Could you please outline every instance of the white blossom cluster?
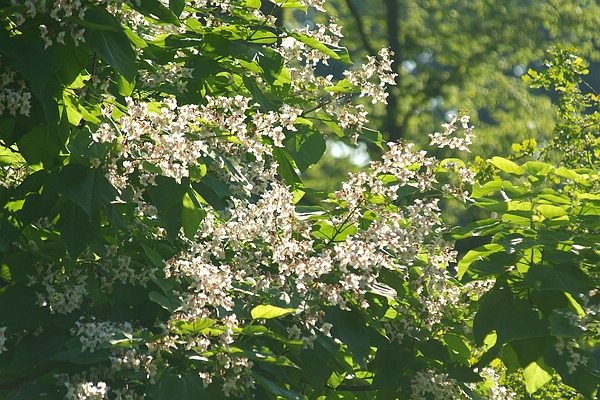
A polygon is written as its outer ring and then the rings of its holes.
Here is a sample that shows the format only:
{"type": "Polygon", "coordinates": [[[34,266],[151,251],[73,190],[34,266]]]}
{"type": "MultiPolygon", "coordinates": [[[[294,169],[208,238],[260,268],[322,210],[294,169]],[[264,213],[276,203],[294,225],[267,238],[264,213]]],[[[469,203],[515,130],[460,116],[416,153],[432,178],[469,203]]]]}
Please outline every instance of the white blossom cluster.
{"type": "Polygon", "coordinates": [[[109,359],[111,363],[111,371],[113,372],[127,370],[139,371],[143,369],[146,371],[146,378],[150,384],[154,384],[156,375],[158,371],[158,367],[152,356],[144,353],[133,347],[125,347],[112,350],[109,359]]]}
{"type": "Polygon", "coordinates": [[[570,359],[566,363],[568,373],[571,374],[575,372],[579,366],[584,366],[588,364],[588,358],[576,350],[578,347],[576,342],[570,339],[559,336],[554,346],[556,352],[560,355],[567,354],[570,359]]]}
{"type": "MultiPolygon", "coordinates": [[[[232,312],[236,301],[252,302],[254,296],[279,294],[279,298],[289,302],[292,297],[302,296],[305,302],[294,317],[296,323],[288,328],[288,336],[303,343],[304,347],[312,347],[317,331],[330,335],[332,325],[324,322],[322,312],[317,304],[323,302],[347,310],[347,299],[352,298],[364,307],[370,307],[364,295],[378,286],[378,275],[383,268],[399,273],[414,287],[422,304],[420,309],[407,309],[405,305],[398,306],[399,321],[409,316],[422,319],[426,328],[442,331],[440,324],[442,318],[460,307],[458,287],[453,284],[447,267],[456,257],[449,243],[444,241],[437,200],[416,201],[404,208],[390,207],[397,199],[400,187],[413,186],[424,193],[434,187],[436,161],[422,152],[412,152],[409,146],[390,144],[390,149],[381,161],[373,163],[371,172],[352,174],[336,196],[336,201],[343,206],[341,213],[321,222],[340,232],[356,226],[365,213],[376,216],[367,228],[355,230],[344,240],[318,251],[314,249],[315,239],[311,233],[311,221],[299,217],[295,210],[290,189],[274,180],[256,203],[235,198],[223,222],[217,214],[209,213],[200,226],[195,242],[190,244],[188,251],[168,261],[165,274],[180,279],[186,290],[180,293],[181,305],[173,320],[193,321],[206,318],[218,319],[222,325],[236,328],[239,321],[232,312]],[[419,267],[420,275],[417,279],[409,279],[408,268],[421,264],[424,259],[426,265],[419,267]],[[393,184],[384,184],[382,178],[394,176],[393,184]],[[336,281],[327,283],[326,276],[336,276],[336,281]],[[382,196],[382,201],[370,201],[374,196],[382,196]],[[249,289],[245,297],[240,286],[249,289]]],[[[194,343],[201,352],[218,346],[227,347],[234,341],[230,328],[211,341],[202,336],[194,343]]],[[[392,321],[387,322],[390,337],[402,338],[412,328],[392,321]]]]}
{"type": "Polygon", "coordinates": [[[424,400],[431,398],[438,400],[453,400],[465,398],[462,394],[462,391],[456,386],[457,382],[444,373],[437,373],[432,370],[422,370],[415,373],[411,383],[411,400],[424,400]]]}
{"type": "Polygon", "coordinates": [[[517,394],[513,391],[505,386],[504,386],[499,383],[501,376],[497,371],[492,368],[483,368],[480,372],[480,374],[485,380],[491,384],[491,387],[487,388],[487,400],[513,400],[517,398],[517,394]]]}
{"type": "Polygon", "coordinates": [[[67,386],[67,392],[65,396],[67,399],[88,400],[100,400],[106,398],[108,388],[105,382],[100,381],[96,383],[90,382],[81,382],[73,386],[67,386]]]}
{"type": "MultiPolygon", "coordinates": [[[[214,172],[231,182],[232,190],[241,194],[256,193],[264,189],[264,183],[273,179],[277,165],[273,163],[267,164],[265,156],[271,153],[270,147],[264,143],[264,137],[270,137],[277,145],[281,145],[284,129],[294,130],[294,122],[300,111],[284,105],[280,113],[256,114],[252,117],[248,116],[250,109],[249,99],[239,95],[234,98],[206,96],[207,104],[201,106],[193,105],[178,106],[174,98],[165,98],[163,104],[137,102],[127,97],[128,113],[120,116],[116,122],[104,122],[92,136],[95,142],[115,144],[117,152],[109,154],[104,166],[107,177],[114,186],[121,189],[127,185],[130,175],[139,173],[138,182],[143,186],[152,185],[158,173],[152,172],[147,165],[154,165],[160,169],[160,175],[171,177],[179,182],[190,174],[190,168],[200,166],[202,157],[212,159],[214,172]],[[251,130],[247,127],[249,119],[255,123],[251,130]],[[248,161],[248,153],[253,155],[254,161],[248,161]]],[[[111,110],[105,112],[110,119],[111,110]]]]}
{"type": "Polygon", "coordinates": [[[18,76],[17,71],[8,66],[2,65],[2,59],[0,55],[0,117],[6,110],[11,116],[16,116],[18,111],[19,115],[30,116],[32,94],[28,89],[25,81],[18,76]]]}
{"type": "Polygon", "coordinates": [[[449,122],[442,125],[444,129],[444,133],[437,132],[429,135],[431,139],[430,145],[438,145],[439,148],[448,147],[451,149],[457,149],[463,151],[470,152],[469,146],[472,144],[472,139],[474,138],[473,127],[470,123],[470,116],[463,116],[458,118],[454,115],[452,115],[449,122]],[[458,120],[462,129],[462,135],[457,135],[458,127],[456,124],[458,120]]]}
{"type": "Polygon", "coordinates": [[[118,334],[132,335],[134,331],[132,324],[128,322],[123,322],[119,323],[108,321],[96,321],[93,316],[89,321],[85,321],[83,317],[78,321],[76,321],[76,328],[73,328],[71,332],[72,336],[78,336],[82,346],[81,351],[87,351],[94,352],[98,347],[118,334]]]}
{"type": "Polygon", "coordinates": [[[182,63],[170,62],[151,71],[149,70],[141,70],[139,73],[139,80],[152,89],[159,87],[164,84],[167,84],[175,87],[178,93],[183,93],[187,91],[187,85],[190,79],[193,79],[193,68],[187,67],[182,63]]]}
{"type": "Polygon", "coordinates": [[[344,74],[346,78],[352,85],[360,87],[360,97],[369,96],[373,104],[380,102],[386,104],[388,95],[385,89],[387,85],[396,85],[395,79],[397,74],[393,73],[391,56],[393,55],[388,48],[382,48],[378,54],[378,57],[371,56],[367,56],[367,63],[363,65],[361,69],[355,70],[345,71],[344,74]],[[372,77],[377,77],[379,82],[372,84],[372,77]]]}
{"type": "Polygon", "coordinates": [[[68,271],[63,267],[58,267],[52,263],[45,265],[37,262],[36,267],[37,274],[28,276],[30,286],[38,283],[43,286],[44,292],[36,292],[38,305],[42,307],[48,307],[50,313],[69,314],[80,308],[84,301],[85,296],[88,292],[86,286],[88,275],[78,268],[68,271]]]}
{"type": "MultiPolygon", "coordinates": [[[[103,399],[118,400],[142,400],[146,398],[144,394],[139,394],[135,391],[127,384],[121,387],[112,387],[112,382],[109,386],[108,380],[100,377],[102,375],[108,375],[106,370],[96,368],[92,368],[91,370],[78,374],[71,375],[63,373],[53,375],[56,381],[66,388],[66,392],[64,398],[68,400],[99,400],[103,399]]],[[[108,371],[109,376],[111,371],[108,371]]]]}
{"type": "MultiPolygon", "coordinates": [[[[83,20],[89,5],[106,7],[111,10],[118,10],[123,3],[131,3],[127,0],[27,0],[23,1],[17,0],[11,0],[11,4],[16,10],[13,14],[11,19],[16,29],[27,21],[39,15],[44,15],[49,17],[53,23],[50,27],[45,24],[39,24],[40,36],[46,49],[56,43],[65,44],[65,38],[68,33],[76,46],[85,42],[85,28],[72,20],[83,20]]],[[[134,0],[138,5],[141,0],[134,0]]]]}
{"type": "Polygon", "coordinates": [[[5,352],[9,350],[6,348],[6,343],[7,339],[5,335],[7,328],[6,326],[2,326],[4,327],[0,327],[0,353],[1,355],[4,351],[5,352]]]}

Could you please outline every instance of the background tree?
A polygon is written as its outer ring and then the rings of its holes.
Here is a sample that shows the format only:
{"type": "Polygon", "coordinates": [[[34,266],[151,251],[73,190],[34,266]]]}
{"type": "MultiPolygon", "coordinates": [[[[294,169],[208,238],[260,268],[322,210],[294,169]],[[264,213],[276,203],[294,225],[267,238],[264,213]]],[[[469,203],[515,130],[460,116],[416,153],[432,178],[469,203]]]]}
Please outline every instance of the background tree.
{"type": "Polygon", "coordinates": [[[387,105],[370,108],[372,120],[376,115],[385,137],[394,140],[401,138],[424,143],[423,139],[452,113],[456,114],[461,107],[471,114],[479,132],[476,149],[488,154],[493,151],[500,152],[510,149],[511,144],[529,138],[547,139],[553,127],[553,112],[548,98],[530,90],[520,78],[530,66],[540,66],[545,50],[555,43],[578,46],[582,55],[596,59],[600,36],[596,28],[600,22],[600,7],[596,1],[487,1],[434,0],[430,1],[395,0],[332,0],[327,3],[328,9],[342,22],[345,37],[342,42],[358,60],[386,45],[393,51],[394,69],[398,74],[396,87],[390,89],[387,105]]]}

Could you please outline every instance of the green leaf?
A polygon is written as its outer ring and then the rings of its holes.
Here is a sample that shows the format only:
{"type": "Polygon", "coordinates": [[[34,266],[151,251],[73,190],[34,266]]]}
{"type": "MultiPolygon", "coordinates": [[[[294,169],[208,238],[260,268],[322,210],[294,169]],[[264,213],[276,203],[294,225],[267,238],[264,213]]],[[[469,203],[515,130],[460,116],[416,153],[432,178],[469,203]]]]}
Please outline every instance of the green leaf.
{"type": "Polygon", "coordinates": [[[212,394],[205,390],[202,380],[197,374],[187,375],[178,374],[167,370],[160,374],[157,380],[156,384],[148,384],[147,393],[151,399],[169,399],[186,400],[213,399],[212,394]]]}
{"type": "Polygon", "coordinates": [[[71,257],[75,258],[85,249],[90,242],[99,232],[99,216],[95,214],[91,216],[79,206],[73,202],[69,202],[62,207],[60,214],[60,218],[57,224],[61,238],[71,257]]]}
{"type": "Polygon", "coordinates": [[[498,232],[504,229],[504,225],[496,219],[492,218],[485,218],[487,219],[478,220],[471,223],[463,227],[457,227],[451,231],[451,235],[453,239],[458,240],[473,237],[490,235],[498,232]]]}
{"type": "Polygon", "coordinates": [[[540,290],[560,290],[571,294],[577,299],[581,293],[585,293],[593,288],[593,283],[590,277],[576,265],[570,263],[568,264],[555,265],[551,264],[535,264],[531,266],[527,274],[527,280],[533,283],[540,290]]]}
{"type": "Polygon", "coordinates": [[[286,8],[294,8],[299,9],[305,11],[307,11],[308,7],[303,2],[296,0],[276,0],[272,2],[276,3],[279,7],[286,8]]]}
{"type": "Polygon", "coordinates": [[[179,17],[183,11],[185,7],[185,0],[169,0],[169,7],[172,12],[175,16],[179,17]]]}
{"type": "Polygon", "coordinates": [[[514,300],[511,290],[507,289],[494,287],[480,298],[479,304],[479,308],[473,322],[473,333],[477,343],[481,345],[488,334],[497,329],[499,325],[513,309],[514,305],[514,300]]]}
{"type": "Polygon", "coordinates": [[[155,180],[156,185],[148,186],[146,189],[152,203],[160,211],[165,211],[173,206],[182,204],[183,199],[189,187],[189,182],[182,179],[182,183],[178,183],[174,178],[161,176],[157,176],[155,180]]]}
{"type": "Polygon", "coordinates": [[[519,166],[514,162],[502,157],[496,156],[487,161],[502,171],[515,175],[522,175],[525,171],[524,167],[519,166]]]}
{"type": "Polygon", "coordinates": [[[547,335],[550,333],[549,326],[546,321],[540,319],[538,312],[530,309],[524,309],[520,310],[516,307],[514,307],[509,314],[507,314],[504,320],[499,323],[497,327],[498,343],[503,344],[518,339],[522,339],[542,337],[547,335]]]}
{"type": "Polygon", "coordinates": [[[461,280],[465,274],[469,269],[474,262],[479,261],[483,261],[491,254],[499,252],[504,251],[504,247],[499,244],[495,243],[490,243],[469,251],[458,263],[458,279],[461,280]]]}
{"type": "Polygon", "coordinates": [[[278,147],[273,149],[273,154],[278,164],[277,171],[287,185],[295,186],[297,184],[302,182],[296,171],[296,167],[293,159],[286,150],[278,147]]]}
{"type": "Polygon", "coordinates": [[[451,360],[461,361],[459,362],[466,364],[468,363],[471,356],[471,351],[467,344],[466,345],[465,340],[463,337],[453,334],[448,333],[443,336],[443,340],[445,343],[449,353],[451,360]]]}
{"type": "Polygon", "coordinates": [[[339,81],[333,86],[325,87],[325,90],[330,92],[337,93],[355,93],[360,91],[358,87],[351,84],[348,80],[344,79],[343,79],[339,81]]]}
{"type": "Polygon", "coordinates": [[[358,310],[345,311],[338,308],[331,307],[327,307],[326,311],[327,319],[333,325],[332,332],[332,336],[340,340],[344,343],[352,353],[354,361],[361,366],[365,366],[367,358],[369,357],[371,350],[371,343],[369,339],[369,329],[364,318],[358,310]]]}
{"type": "Polygon", "coordinates": [[[51,167],[59,163],[59,155],[62,147],[60,143],[56,129],[46,125],[41,125],[34,128],[18,140],[17,144],[21,153],[30,165],[41,164],[45,167],[51,167]]]}
{"type": "Polygon", "coordinates": [[[346,48],[339,47],[331,45],[327,45],[308,35],[296,32],[291,31],[287,31],[288,35],[316,50],[317,50],[335,60],[337,60],[347,64],[352,64],[350,57],[346,48]]]}
{"type": "MultiPolygon", "coordinates": [[[[135,52],[126,33],[122,29],[118,31],[94,30],[86,30],[86,40],[92,51],[97,52],[104,61],[111,65],[129,82],[133,82],[134,78],[137,73],[137,65],[135,52]]],[[[86,19],[109,26],[121,26],[120,22],[107,11],[95,7],[89,8],[86,14],[86,19]]]]}
{"type": "Polygon", "coordinates": [[[158,304],[171,313],[173,313],[181,304],[177,298],[170,298],[161,293],[155,291],[151,291],[148,295],[148,298],[153,302],[158,304]]]}
{"type": "Polygon", "coordinates": [[[523,166],[527,172],[531,175],[538,176],[545,176],[553,172],[555,168],[551,165],[546,163],[535,161],[528,161],[523,166]]]}
{"type": "Polygon", "coordinates": [[[58,172],[53,175],[53,181],[57,191],[78,205],[90,216],[98,209],[108,204],[116,198],[118,194],[116,190],[107,180],[101,170],[90,168],[82,165],[74,164],[67,164],[58,172]]]}
{"type": "Polygon", "coordinates": [[[197,192],[190,188],[190,190],[183,196],[183,206],[181,219],[184,232],[187,238],[192,239],[195,237],[200,224],[207,214],[200,206],[197,192]]]}
{"type": "Polygon", "coordinates": [[[542,204],[535,207],[535,208],[539,214],[547,218],[553,219],[565,216],[569,213],[562,207],[551,205],[546,204],[542,204]]]}
{"type": "Polygon", "coordinates": [[[535,392],[547,383],[552,379],[552,372],[551,368],[544,363],[543,358],[541,358],[523,369],[523,374],[525,381],[526,389],[529,394],[531,394],[535,392]]]}
{"type": "Polygon", "coordinates": [[[168,8],[162,3],[158,0],[144,0],[137,5],[134,1],[134,8],[143,14],[157,19],[160,21],[166,22],[180,27],[180,22],[177,16],[173,12],[171,8],[171,3],[168,8]]]}
{"type": "Polygon", "coordinates": [[[276,318],[290,314],[295,313],[297,310],[294,308],[283,308],[270,305],[258,305],[251,310],[251,315],[253,319],[271,319],[276,318]]]}
{"type": "Polygon", "coordinates": [[[264,388],[269,392],[277,396],[276,398],[294,400],[301,400],[304,398],[301,394],[294,391],[285,389],[279,386],[270,380],[256,373],[253,376],[256,381],[264,388]]]}
{"type": "Polygon", "coordinates": [[[285,146],[289,153],[293,158],[300,172],[304,172],[311,165],[315,164],[320,160],[326,149],[326,141],[320,133],[304,126],[298,128],[299,132],[291,136],[291,138],[285,142],[285,146]]]}

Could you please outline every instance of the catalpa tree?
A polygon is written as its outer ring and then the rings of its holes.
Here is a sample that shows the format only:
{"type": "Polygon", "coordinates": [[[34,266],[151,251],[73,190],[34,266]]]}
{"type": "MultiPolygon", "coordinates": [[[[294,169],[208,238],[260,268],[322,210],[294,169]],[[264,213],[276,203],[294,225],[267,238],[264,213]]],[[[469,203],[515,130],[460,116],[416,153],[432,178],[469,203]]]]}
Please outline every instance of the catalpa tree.
{"type": "MultiPolygon", "coordinates": [[[[537,392],[548,382],[563,382],[589,398],[594,396],[600,379],[589,351],[598,335],[598,170],[494,158],[480,173],[490,182],[475,184],[475,171],[458,158],[440,160],[403,142],[384,145],[379,134],[367,127],[367,114],[352,101],[357,95],[385,103],[385,86],[394,82],[387,49],[354,67],[340,42],[341,32],[334,23],[306,28],[281,27],[272,15],[263,15],[260,1],[0,1],[3,28],[0,32],[0,158],[2,182],[0,193],[0,395],[6,399],[219,399],[223,398],[292,399],[506,399],[537,392]],[[313,193],[323,199],[318,207],[301,205],[306,188],[299,175],[323,156],[327,134],[349,141],[367,140],[386,151],[368,171],[352,174],[336,193],[313,193]],[[453,230],[442,221],[439,203],[445,197],[495,212],[495,217],[453,230]],[[458,263],[458,275],[452,272],[457,259],[452,240],[481,234],[491,242],[466,254],[458,263]],[[340,78],[320,73],[330,62],[349,66],[340,78]]],[[[467,116],[458,116],[431,137],[432,145],[467,152],[474,132],[467,116]]],[[[274,7],[321,9],[319,1],[279,1],[274,7]]]]}

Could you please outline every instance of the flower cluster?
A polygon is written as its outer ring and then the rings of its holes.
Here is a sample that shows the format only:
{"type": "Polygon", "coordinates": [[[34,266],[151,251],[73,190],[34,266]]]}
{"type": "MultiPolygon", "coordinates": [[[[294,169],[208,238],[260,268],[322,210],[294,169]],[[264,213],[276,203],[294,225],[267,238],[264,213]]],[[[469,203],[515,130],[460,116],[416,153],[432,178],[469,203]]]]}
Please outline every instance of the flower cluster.
{"type": "Polygon", "coordinates": [[[448,147],[451,149],[458,149],[462,151],[470,151],[469,147],[472,143],[472,140],[474,136],[473,127],[470,123],[470,116],[463,116],[458,119],[455,115],[452,115],[449,122],[442,125],[444,129],[444,133],[437,132],[429,135],[431,139],[430,145],[438,145],[439,148],[448,147]],[[462,135],[457,135],[458,128],[456,124],[458,120],[462,128],[462,135]]]}
{"type": "Polygon", "coordinates": [[[30,116],[32,94],[28,90],[27,86],[24,80],[20,79],[16,70],[8,66],[2,65],[2,59],[0,56],[0,68],[2,69],[0,75],[0,116],[6,111],[12,116],[16,116],[18,111],[19,115],[30,116]]]}
{"type": "Polygon", "coordinates": [[[76,327],[71,332],[73,336],[78,336],[81,343],[81,351],[90,350],[88,351],[93,352],[100,346],[118,334],[132,335],[134,329],[130,322],[117,323],[109,321],[95,321],[95,318],[91,317],[91,320],[86,322],[85,320],[76,321],[76,327]]]}
{"type": "Polygon", "coordinates": [[[512,400],[516,399],[517,394],[516,393],[500,383],[501,375],[497,371],[492,368],[485,368],[481,370],[481,376],[489,383],[485,386],[490,386],[487,391],[488,399],[491,400],[512,400]]]}
{"type": "Polygon", "coordinates": [[[386,85],[396,85],[395,79],[397,74],[393,72],[391,56],[394,55],[387,48],[383,48],[378,54],[378,57],[371,56],[367,56],[367,63],[363,65],[361,69],[350,71],[345,71],[344,74],[346,78],[351,84],[360,88],[360,97],[366,96],[370,97],[373,104],[380,102],[387,103],[388,93],[385,91],[386,85]],[[372,77],[378,77],[378,83],[372,83],[372,77]]]}
{"type": "Polygon", "coordinates": [[[19,10],[13,14],[13,21],[16,27],[20,26],[28,20],[33,18],[39,14],[47,15],[59,26],[55,29],[49,29],[46,25],[42,24],[39,26],[40,34],[46,48],[52,45],[55,41],[64,45],[66,33],[69,33],[76,46],[85,41],[84,35],[85,29],[76,24],[69,21],[72,17],[83,20],[86,12],[86,7],[81,0],[71,1],[53,1],[49,2],[45,0],[28,0],[21,2],[15,0],[11,0],[13,6],[19,10]]]}
{"type": "Polygon", "coordinates": [[[80,269],[76,269],[69,271],[52,263],[45,265],[41,263],[36,263],[37,275],[29,275],[29,286],[39,283],[43,286],[44,292],[36,292],[38,305],[42,307],[48,307],[50,313],[69,314],[80,308],[85,299],[87,293],[86,283],[88,276],[80,269]]]}
{"type": "Polygon", "coordinates": [[[5,335],[7,328],[5,325],[4,327],[0,327],[0,354],[7,351],[6,344],[7,339],[5,335]]]}
{"type": "Polygon", "coordinates": [[[107,398],[108,387],[105,382],[100,381],[96,383],[92,382],[85,381],[81,382],[77,382],[76,384],[66,383],[67,391],[65,398],[71,400],[99,400],[107,398]]]}
{"type": "Polygon", "coordinates": [[[412,380],[411,391],[411,400],[425,400],[429,398],[428,395],[437,400],[452,400],[464,398],[456,385],[457,382],[444,373],[437,373],[432,370],[423,370],[417,372],[412,380]]]}
{"type": "Polygon", "coordinates": [[[578,346],[577,346],[576,342],[570,339],[558,336],[554,347],[556,351],[559,355],[563,355],[565,353],[568,355],[569,359],[566,363],[567,370],[569,374],[573,374],[579,366],[584,366],[588,364],[588,358],[581,353],[576,350],[578,346]]]}
{"type": "MultiPolygon", "coordinates": [[[[104,122],[92,136],[95,141],[101,143],[114,143],[116,151],[108,155],[104,168],[108,179],[116,188],[123,188],[128,184],[129,176],[137,174],[138,182],[143,186],[152,185],[158,173],[152,172],[148,165],[158,167],[162,176],[172,177],[179,182],[190,175],[190,170],[202,165],[209,158],[215,173],[232,182],[232,191],[240,193],[256,193],[264,189],[265,182],[272,180],[275,173],[276,164],[266,162],[266,155],[271,153],[270,147],[263,142],[263,137],[270,137],[277,145],[281,145],[284,129],[295,130],[293,123],[301,111],[284,106],[279,114],[255,114],[252,119],[255,124],[250,131],[248,125],[249,99],[242,96],[232,98],[206,96],[206,105],[178,105],[174,98],[165,98],[163,103],[142,103],[127,97],[128,113],[120,115],[116,121],[104,122]],[[247,154],[252,154],[254,161],[248,159],[247,154]]],[[[105,113],[110,120],[112,109],[106,109],[105,113]]]]}

